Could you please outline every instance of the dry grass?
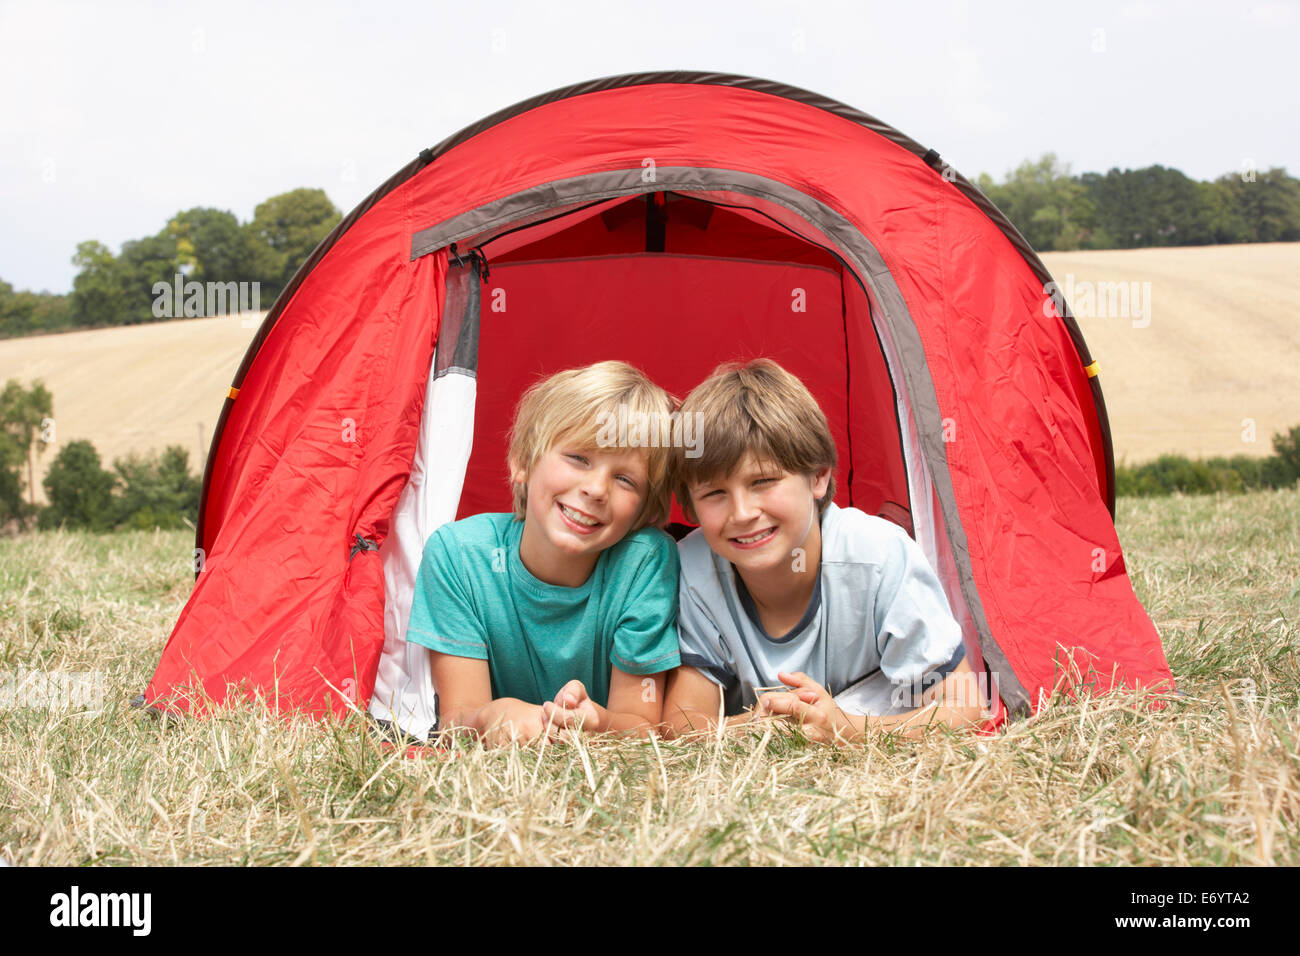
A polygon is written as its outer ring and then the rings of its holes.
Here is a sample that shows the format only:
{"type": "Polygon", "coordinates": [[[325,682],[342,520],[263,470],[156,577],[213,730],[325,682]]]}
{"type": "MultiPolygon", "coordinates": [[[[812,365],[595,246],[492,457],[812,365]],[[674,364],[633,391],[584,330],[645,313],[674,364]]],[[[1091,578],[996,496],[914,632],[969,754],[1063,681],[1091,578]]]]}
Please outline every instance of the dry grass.
{"type": "MultiPolygon", "coordinates": [[[[1116,462],[1139,464],[1166,452],[1196,457],[1272,454],[1271,436],[1300,423],[1300,340],[1296,336],[1293,316],[1300,299],[1300,242],[1199,247],[1047,253],[1042,257],[1054,279],[1064,288],[1072,275],[1076,289],[1086,281],[1095,292],[1102,283],[1149,284],[1151,311],[1145,316],[1079,315],[1079,324],[1093,357],[1100,362],[1100,378],[1114,437],[1116,462]],[[1255,442],[1243,441],[1243,420],[1255,422],[1255,442]]],[[[1071,305],[1078,307],[1082,298],[1077,292],[1071,305]]]]}
{"type": "Polygon", "coordinates": [[[189,590],[189,541],[184,534],[40,534],[0,542],[0,668],[103,672],[108,689],[102,709],[13,708],[0,713],[0,853],[17,864],[810,864],[1300,864],[1300,631],[1300,490],[1235,497],[1122,500],[1119,523],[1136,589],[1160,627],[1182,695],[1155,712],[1128,696],[1060,701],[995,736],[941,735],[915,743],[884,737],[851,752],[816,747],[770,725],[763,734],[697,743],[606,741],[487,751],[473,745],[413,758],[380,746],[357,721],[323,724],[279,719],[246,705],[207,720],[170,723],[144,718],[125,703],[142,688],[189,590]]]}

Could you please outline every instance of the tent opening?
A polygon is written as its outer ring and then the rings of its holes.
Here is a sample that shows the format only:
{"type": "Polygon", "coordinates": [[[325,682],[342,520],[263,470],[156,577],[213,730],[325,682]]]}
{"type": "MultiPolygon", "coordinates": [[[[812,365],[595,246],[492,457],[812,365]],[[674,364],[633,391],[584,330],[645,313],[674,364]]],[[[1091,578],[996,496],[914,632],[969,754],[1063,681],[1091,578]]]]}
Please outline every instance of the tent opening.
{"type": "MultiPolygon", "coordinates": [[[[839,453],[836,502],[893,520],[919,541],[938,568],[976,663],[980,660],[971,617],[958,597],[956,572],[917,446],[914,424],[901,398],[872,319],[870,297],[834,248],[792,228],[738,194],[660,192],[594,202],[559,212],[553,209],[458,242],[451,252],[444,311],[414,463],[381,549],[385,580],[385,646],[377,671],[370,713],[422,739],[436,724],[436,700],[426,648],[405,642],[405,628],[424,541],[440,524],[475,514],[512,509],[506,461],[507,439],[517,401],[526,387],[552,372],[609,359],[627,360],[680,399],[723,362],[770,357],[802,379],[826,413],[839,453]]],[[[675,533],[684,532],[686,517],[674,504],[675,533]]]]}
{"type": "MultiPolygon", "coordinates": [[[[837,502],[892,519],[913,532],[895,393],[860,283],[834,252],[802,238],[749,209],[728,206],[673,192],[657,192],[593,205],[533,224],[509,227],[460,245],[477,250],[488,264],[480,294],[475,435],[456,517],[510,509],[510,497],[505,465],[506,439],[518,397],[529,384],[554,371],[608,359],[628,360],[680,399],[722,362],[769,356],[806,383],[828,416],[839,453],[837,502]]],[[[687,520],[675,509],[673,521],[687,520]]]]}

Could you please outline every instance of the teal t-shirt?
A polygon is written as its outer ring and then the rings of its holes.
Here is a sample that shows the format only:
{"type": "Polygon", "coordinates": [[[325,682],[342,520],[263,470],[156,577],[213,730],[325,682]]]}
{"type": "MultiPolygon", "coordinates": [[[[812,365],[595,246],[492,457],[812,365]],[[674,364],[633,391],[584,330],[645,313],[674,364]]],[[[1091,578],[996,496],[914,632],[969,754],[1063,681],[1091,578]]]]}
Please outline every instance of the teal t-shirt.
{"type": "Polygon", "coordinates": [[[678,551],[671,537],[656,528],[641,529],[601,553],[587,582],[576,588],[548,584],[532,576],[518,556],[523,523],[509,514],[481,514],[439,527],[426,542],[415,587],[406,640],[451,655],[488,661],[494,698],[510,697],[537,704],[552,699],[569,679],[581,679],[593,701],[607,706],[612,666],[631,675],[659,673],[679,666],[677,629],[678,551]]]}

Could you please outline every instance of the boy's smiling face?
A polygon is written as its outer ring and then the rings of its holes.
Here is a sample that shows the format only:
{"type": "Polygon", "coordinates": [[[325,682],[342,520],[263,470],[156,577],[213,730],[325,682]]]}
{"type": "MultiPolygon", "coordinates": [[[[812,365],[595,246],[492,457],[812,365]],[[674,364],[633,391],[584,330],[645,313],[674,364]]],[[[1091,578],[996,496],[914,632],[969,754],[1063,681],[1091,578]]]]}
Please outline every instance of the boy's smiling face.
{"type": "Polygon", "coordinates": [[[690,489],[692,508],[708,543],[715,552],[744,571],[759,573],[791,567],[793,549],[803,547],[817,519],[817,499],[826,494],[830,475],[829,467],[811,475],[789,473],[772,464],[762,464],[750,453],[727,476],[692,485],[690,489]]]}
{"type": "Polygon", "coordinates": [[[591,448],[561,443],[541,455],[530,472],[512,462],[512,481],[527,483],[528,491],[525,524],[520,544],[520,558],[533,576],[549,583],[577,588],[588,579],[600,553],[625,538],[646,500],[649,482],[646,450],[633,448],[591,448]]]}

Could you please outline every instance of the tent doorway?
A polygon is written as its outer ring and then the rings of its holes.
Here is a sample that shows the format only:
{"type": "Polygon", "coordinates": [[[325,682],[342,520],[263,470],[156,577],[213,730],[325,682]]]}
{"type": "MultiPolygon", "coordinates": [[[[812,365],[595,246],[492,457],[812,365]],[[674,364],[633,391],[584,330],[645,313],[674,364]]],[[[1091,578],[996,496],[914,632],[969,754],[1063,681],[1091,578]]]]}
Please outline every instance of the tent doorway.
{"type": "MultiPolygon", "coordinates": [[[[373,715],[423,739],[436,722],[436,700],[426,648],[404,642],[404,634],[424,541],[444,521],[511,509],[505,458],[515,404],[528,385],[553,372],[609,359],[627,360],[680,398],[723,362],[769,356],[801,378],[826,412],[839,453],[837,503],[893,520],[919,540],[944,581],[974,662],[981,661],[976,634],[964,607],[915,441],[913,427],[872,318],[870,298],[856,274],[834,249],[740,201],[749,197],[654,192],[581,205],[501,225],[448,246],[447,292],[414,466],[381,551],[386,583],[385,642],[371,705],[373,715]],[[913,527],[913,491],[925,495],[913,527]]],[[[676,504],[671,519],[679,525],[687,520],[676,504]]]]}
{"type": "Polygon", "coordinates": [[[487,274],[481,290],[475,441],[457,517],[510,508],[505,473],[505,440],[517,399],[527,385],[552,372],[616,357],[632,363],[680,398],[722,362],[768,356],[802,378],[826,412],[840,452],[839,503],[886,516],[913,531],[896,391],[871,319],[868,297],[854,274],[831,249],[805,239],[748,208],[724,205],[678,192],[659,192],[588,206],[535,224],[514,225],[457,245],[483,257],[487,274]]]}

